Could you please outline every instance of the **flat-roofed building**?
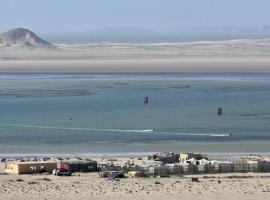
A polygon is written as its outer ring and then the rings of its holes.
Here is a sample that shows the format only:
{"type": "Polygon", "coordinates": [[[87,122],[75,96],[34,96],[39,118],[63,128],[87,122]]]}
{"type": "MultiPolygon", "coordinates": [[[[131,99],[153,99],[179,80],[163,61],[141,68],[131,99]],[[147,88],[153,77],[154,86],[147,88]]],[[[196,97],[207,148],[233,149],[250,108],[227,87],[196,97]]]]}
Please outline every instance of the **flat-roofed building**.
{"type": "Polygon", "coordinates": [[[64,161],[58,164],[58,168],[61,168],[72,171],[73,172],[97,172],[98,170],[98,168],[97,161],[92,160],[90,161],[64,161]]]}
{"type": "Polygon", "coordinates": [[[53,169],[56,169],[57,167],[57,163],[55,162],[6,162],[5,167],[5,171],[6,173],[17,174],[32,174],[45,172],[52,173],[53,169]]]}
{"type": "Polygon", "coordinates": [[[179,160],[180,164],[185,165],[189,163],[187,162],[191,159],[198,160],[202,160],[200,159],[206,158],[206,156],[201,154],[195,153],[180,153],[180,155],[179,160]]]}

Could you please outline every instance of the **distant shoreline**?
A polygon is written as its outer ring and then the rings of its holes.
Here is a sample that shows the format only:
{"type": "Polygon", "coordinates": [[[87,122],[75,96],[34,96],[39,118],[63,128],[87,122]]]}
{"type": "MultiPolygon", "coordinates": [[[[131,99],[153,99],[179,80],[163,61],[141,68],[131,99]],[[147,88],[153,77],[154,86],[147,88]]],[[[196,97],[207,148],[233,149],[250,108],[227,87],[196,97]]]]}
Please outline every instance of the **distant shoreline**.
{"type": "Polygon", "coordinates": [[[175,72],[180,73],[270,73],[270,39],[259,39],[257,40],[239,40],[229,41],[178,43],[150,43],[139,44],[117,43],[101,43],[79,44],[54,44],[55,48],[32,48],[13,46],[0,46],[0,73],[9,72],[65,72],[118,73],[171,73],[175,72]]]}
{"type": "Polygon", "coordinates": [[[203,58],[171,59],[148,59],[126,60],[40,60],[0,61],[0,73],[46,73],[51,72],[58,73],[65,72],[74,73],[78,72],[81,73],[85,72],[98,73],[174,73],[172,72],[181,73],[270,73],[270,57],[256,58],[223,58],[203,58]]]}
{"type": "MultiPolygon", "coordinates": [[[[62,157],[74,157],[78,156],[83,158],[87,158],[89,157],[93,158],[112,157],[126,158],[127,157],[137,158],[138,157],[146,157],[152,155],[157,152],[113,152],[109,153],[107,152],[95,153],[87,152],[89,153],[85,153],[81,152],[83,153],[0,153],[0,158],[6,158],[13,157],[11,158],[28,157],[36,157],[40,158],[47,157],[55,157],[53,156],[62,157]]],[[[228,156],[232,157],[251,156],[259,156],[257,155],[264,156],[270,156],[270,152],[197,152],[200,153],[205,154],[211,156],[228,156]]]]}

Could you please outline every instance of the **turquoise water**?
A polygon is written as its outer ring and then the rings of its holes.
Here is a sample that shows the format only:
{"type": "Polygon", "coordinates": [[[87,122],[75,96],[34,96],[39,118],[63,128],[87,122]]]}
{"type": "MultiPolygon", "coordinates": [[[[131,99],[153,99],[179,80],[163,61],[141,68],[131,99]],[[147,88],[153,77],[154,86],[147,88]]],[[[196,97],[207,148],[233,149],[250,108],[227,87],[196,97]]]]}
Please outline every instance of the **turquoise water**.
{"type": "Polygon", "coordinates": [[[81,74],[0,74],[0,153],[87,153],[144,153],[158,151],[192,151],[215,152],[270,152],[270,74],[115,74],[81,74]],[[223,107],[223,115],[218,117],[217,112],[218,107],[223,107]],[[149,97],[150,103],[145,106],[143,101],[145,96],[149,97]]]}

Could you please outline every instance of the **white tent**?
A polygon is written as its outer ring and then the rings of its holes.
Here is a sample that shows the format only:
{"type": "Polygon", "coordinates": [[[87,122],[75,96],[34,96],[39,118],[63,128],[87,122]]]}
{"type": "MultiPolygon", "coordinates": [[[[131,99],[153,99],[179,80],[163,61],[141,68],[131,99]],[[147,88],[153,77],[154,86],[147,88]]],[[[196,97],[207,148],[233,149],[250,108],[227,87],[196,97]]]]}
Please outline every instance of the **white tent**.
{"type": "Polygon", "coordinates": [[[209,161],[203,158],[204,159],[199,160],[199,164],[201,165],[205,165],[209,163],[209,161]]]}
{"type": "Polygon", "coordinates": [[[193,158],[192,158],[188,160],[187,159],[187,163],[194,165],[196,165],[197,160],[193,158]]]}

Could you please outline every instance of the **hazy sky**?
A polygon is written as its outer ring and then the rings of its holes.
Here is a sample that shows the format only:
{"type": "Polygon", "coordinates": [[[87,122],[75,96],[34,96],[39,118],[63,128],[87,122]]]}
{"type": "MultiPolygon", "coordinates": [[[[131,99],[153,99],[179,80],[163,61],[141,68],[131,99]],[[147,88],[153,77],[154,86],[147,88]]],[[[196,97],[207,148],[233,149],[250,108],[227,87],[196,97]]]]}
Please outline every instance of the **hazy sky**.
{"type": "Polygon", "coordinates": [[[0,32],[15,27],[25,27],[40,33],[79,31],[91,30],[106,27],[138,27],[156,30],[166,30],[184,26],[257,26],[270,24],[270,0],[0,0],[0,32]]]}

